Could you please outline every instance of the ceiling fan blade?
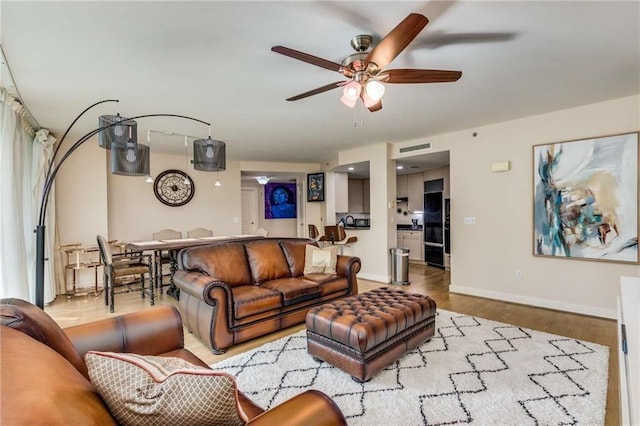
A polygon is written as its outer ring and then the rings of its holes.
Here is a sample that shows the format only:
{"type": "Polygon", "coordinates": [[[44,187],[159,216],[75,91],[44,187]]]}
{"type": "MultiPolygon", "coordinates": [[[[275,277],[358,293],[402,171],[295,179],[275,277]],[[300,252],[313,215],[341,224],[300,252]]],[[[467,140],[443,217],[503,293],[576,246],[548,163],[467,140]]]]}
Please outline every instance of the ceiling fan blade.
{"type": "Polygon", "coordinates": [[[376,47],[370,52],[365,61],[375,63],[379,68],[383,68],[394,60],[420,32],[426,26],[429,21],[425,16],[415,13],[411,13],[390,32],[386,35],[376,47]]]}
{"type": "Polygon", "coordinates": [[[381,100],[374,105],[368,108],[370,110],[368,111],[374,112],[378,111],[382,109],[382,104],[381,100]]]}
{"type": "Polygon", "coordinates": [[[275,46],[271,48],[272,51],[316,66],[330,70],[338,72],[342,69],[342,65],[331,61],[327,60],[289,48],[281,46],[275,46]]]}
{"type": "Polygon", "coordinates": [[[318,94],[337,88],[344,84],[343,80],[338,82],[332,83],[312,90],[292,97],[285,100],[294,101],[301,99],[318,94]]]}
{"type": "Polygon", "coordinates": [[[392,69],[383,72],[385,76],[380,79],[386,83],[399,84],[424,83],[455,82],[462,76],[462,71],[438,70],[414,69],[392,69]]]}

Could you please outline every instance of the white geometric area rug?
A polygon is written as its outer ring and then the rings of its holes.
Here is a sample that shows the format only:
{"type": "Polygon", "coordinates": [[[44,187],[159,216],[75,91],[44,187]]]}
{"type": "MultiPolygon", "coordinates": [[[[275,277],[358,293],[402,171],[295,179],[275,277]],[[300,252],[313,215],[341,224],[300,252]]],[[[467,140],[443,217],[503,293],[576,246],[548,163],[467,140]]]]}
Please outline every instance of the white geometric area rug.
{"type": "Polygon", "coordinates": [[[264,408],[270,408],[307,389],[321,390],[332,398],[342,410],[349,425],[440,425],[463,424],[486,425],[589,425],[604,424],[606,401],[609,347],[446,311],[439,309],[436,321],[437,330],[433,338],[389,366],[367,383],[358,384],[347,374],[329,364],[316,362],[307,353],[305,330],[212,365],[217,370],[223,370],[236,377],[240,390],[264,408]]]}

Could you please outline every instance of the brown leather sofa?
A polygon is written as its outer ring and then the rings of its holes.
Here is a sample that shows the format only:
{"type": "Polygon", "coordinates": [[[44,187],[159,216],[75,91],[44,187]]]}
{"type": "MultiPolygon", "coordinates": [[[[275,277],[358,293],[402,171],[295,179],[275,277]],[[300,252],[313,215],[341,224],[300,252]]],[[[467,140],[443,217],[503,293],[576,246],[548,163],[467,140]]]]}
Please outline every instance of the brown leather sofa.
{"type": "Polygon", "coordinates": [[[306,244],[317,246],[315,240],[299,238],[269,238],[259,240],[226,243],[183,249],[178,256],[178,269],[174,276],[174,282],[181,291],[179,305],[186,327],[216,353],[221,353],[232,345],[288,327],[305,321],[306,313],[310,308],[327,302],[358,293],[356,273],[360,270],[360,258],[337,255],[336,274],[304,274],[306,244]]]}
{"type": "MultiPolygon", "coordinates": [[[[183,346],[183,329],[180,315],[174,306],[159,307],[68,328],[63,331],[44,311],[29,303],[18,299],[2,299],[0,303],[1,326],[0,331],[0,425],[111,425],[116,423],[106,405],[90,382],[83,356],[90,350],[133,353],[151,355],[179,357],[202,367],[209,367],[183,346]]],[[[240,405],[248,416],[250,425],[346,425],[344,417],[333,401],[323,393],[316,391],[307,391],[265,412],[243,394],[239,393],[240,405]]]]}

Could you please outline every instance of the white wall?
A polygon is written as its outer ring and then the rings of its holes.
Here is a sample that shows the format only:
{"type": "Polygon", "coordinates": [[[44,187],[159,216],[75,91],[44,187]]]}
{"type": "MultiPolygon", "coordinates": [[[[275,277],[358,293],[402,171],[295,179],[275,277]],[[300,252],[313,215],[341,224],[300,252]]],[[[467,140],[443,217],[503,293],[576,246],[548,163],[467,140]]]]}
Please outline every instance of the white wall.
{"type": "MultiPolygon", "coordinates": [[[[331,164],[332,168],[339,165],[369,161],[370,169],[370,218],[371,226],[369,230],[348,230],[347,235],[357,235],[359,241],[352,246],[344,249],[344,254],[359,256],[362,262],[362,267],[358,277],[383,282],[389,282],[390,278],[389,267],[389,247],[395,247],[397,242],[395,225],[392,214],[395,210],[396,176],[395,161],[389,160],[391,147],[387,144],[378,144],[352,150],[340,152],[337,160],[339,164],[331,164]]],[[[328,220],[335,217],[335,212],[327,211],[328,220]]]]}
{"type": "MultiPolygon", "coordinates": [[[[241,195],[239,162],[227,161],[227,169],[223,173],[195,171],[190,163],[186,171],[195,185],[194,198],[184,206],[172,207],[162,204],[154,195],[153,184],[145,182],[145,177],[131,177],[108,174],[108,198],[109,238],[123,241],[150,240],[153,232],[168,228],[182,232],[185,238],[188,230],[201,227],[213,230],[214,235],[229,235],[241,233],[241,195]],[[217,187],[213,185],[218,177],[223,186],[217,187]]],[[[151,172],[154,177],[161,172],[168,169],[177,169],[185,172],[185,155],[176,155],[152,153],[151,162],[151,172]]]]}
{"type": "MultiPolygon", "coordinates": [[[[96,245],[96,234],[107,234],[108,228],[107,195],[107,178],[108,174],[105,165],[107,156],[110,152],[99,147],[96,138],[88,141],[80,147],[68,158],[60,169],[56,179],[56,213],[59,235],[61,244],[72,243],[80,243],[84,245],[96,245]]],[[[67,148],[68,140],[63,148],[67,148]]]]}
{"type": "MultiPolygon", "coordinates": [[[[297,237],[297,219],[265,219],[265,204],[264,200],[265,192],[265,187],[256,181],[242,181],[242,188],[256,188],[258,192],[258,228],[262,227],[268,231],[270,237],[297,237]]],[[[297,206],[300,206],[301,202],[300,196],[298,196],[297,206]]]]}
{"type": "MultiPolygon", "coordinates": [[[[452,228],[452,278],[451,291],[613,318],[615,317],[615,303],[619,290],[618,282],[621,275],[640,276],[640,265],[534,257],[532,234],[533,164],[532,145],[636,131],[640,130],[640,95],[601,103],[430,137],[434,152],[450,150],[450,196],[456,202],[451,214],[452,228]],[[491,173],[490,168],[491,162],[511,160],[511,172],[491,173]],[[475,216],[477,225],[464,225],[464,216],[475,216]],[[515,269],[523,270],[523,279],[515,279],[515,269]]],[[[415,140],[394,145],[395,153],[402,146],[415,144],[415,140]]]]}
{"type": "MultiPolygon", "coordinates": [[[[260,206],[260,226],[266,229],[270,232],[270,236],[293,237],[308,237],[307,224],[316,224],[316,226],[324,221],[322,210],[324,203],[313,202],[311,203],[306,202],[306,173],[316,173],[320,171],[320,164],[312,163],[263,162],[255,161],[240,161],[240,170],[247,172],[259,172],[268,175],[271,173],[278,174],[276,173],[292,174],[296,176],[298,192],[298,215],[297,219],[276,219],[270,220],[264,219],[264,192],[262,188],[259,202],[260,206]]],[[[252,185],[245,183],[243,186],[252,185]]]]}

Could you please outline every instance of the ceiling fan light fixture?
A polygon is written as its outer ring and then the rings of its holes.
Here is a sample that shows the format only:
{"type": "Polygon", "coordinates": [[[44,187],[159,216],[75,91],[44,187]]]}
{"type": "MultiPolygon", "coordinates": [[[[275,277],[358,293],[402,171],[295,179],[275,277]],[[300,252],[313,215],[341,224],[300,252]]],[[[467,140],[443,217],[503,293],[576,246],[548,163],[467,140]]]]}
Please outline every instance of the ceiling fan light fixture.
{"type": "Polygon", "coordinates": [[[360,83],[356,81],[352,81],[344,86],[343,91],[343,95],[341,98],[342,103],[350,108],[354,108],[355,105],[359,97],[362,90],[362,87],[360,83]]]}
{"type": "Polygon", "coordinates": [[[365,93],[376,103],[381,99],[384,94],[385,90],[385,86],[377,80],[371,80],[366,83],[365,88],[365,93]]]}
{"type": "Polygon", "coordinates": [[[351,81],[351,82],[344,86],[343,92],[343,96],[351,100],[357,100],[359,96],[362,89],[362,88],[361,84],[356,81],[351,81]]]}
{"type": "Polygon", "coordinates": [[[357,98],[355,99],[350,99],[343,95],[340,99],[343,104],[350,108],[354,108],[356,103],[357,103],[357,98]]]}
{"type": "Polygon", "coordinates": [[[378,102],[370,97],[365,90],[362,94],[362,99],[364,104],[366,108],[370,108],[377,104],[378,102]]]}

